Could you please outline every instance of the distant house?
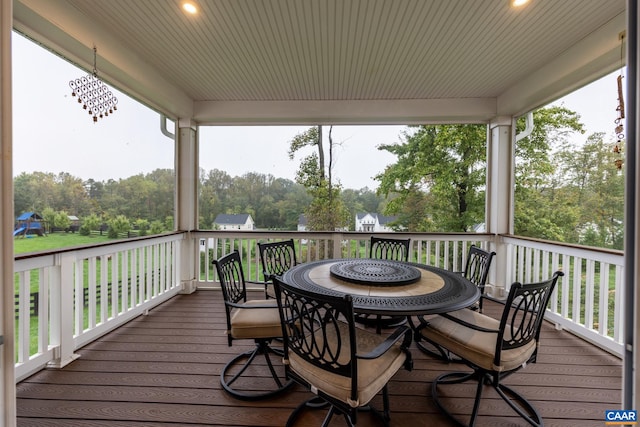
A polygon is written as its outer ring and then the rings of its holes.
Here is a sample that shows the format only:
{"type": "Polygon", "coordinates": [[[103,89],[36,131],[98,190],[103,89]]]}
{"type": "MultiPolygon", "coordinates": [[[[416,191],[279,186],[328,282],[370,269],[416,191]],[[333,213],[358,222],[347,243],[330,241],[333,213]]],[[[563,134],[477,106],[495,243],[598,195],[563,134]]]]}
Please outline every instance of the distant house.
{"type": "Polygon", "coordinates": [[[250,214],[219,214],[215,219],[213,225],[213,229],[226,230],[255,230],[255,224],[250,214]]]}
{"type": "Polygon", "coordinates": [[[366,232],[390,232],[394,231],[389,225],[397,219],[397,216],[386,216],[375,213],[357,213],[355,217],[355,231],[366,232]]]}

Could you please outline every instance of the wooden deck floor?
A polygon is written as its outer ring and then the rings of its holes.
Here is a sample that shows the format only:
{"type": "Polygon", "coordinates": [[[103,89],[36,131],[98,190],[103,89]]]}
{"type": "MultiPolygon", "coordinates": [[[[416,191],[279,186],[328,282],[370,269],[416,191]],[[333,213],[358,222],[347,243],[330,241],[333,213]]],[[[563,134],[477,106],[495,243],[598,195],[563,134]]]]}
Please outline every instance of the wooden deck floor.
{"type": "MultiPolygon", "coordinates": [[[[150,426],[283,426],[294,407],[312,395],[297,386],[279,397],[259,402],[245,402],[231,398],[219,386],[219,372],[229,357],[252,344],[228,346],[225,338],[221,293],[213,291],[200,291],[190,295],[180,295],[78,351],[80,358],[61,370],[43,370],[17,385],[18,426],[150,426]]],[[[549,324],[545,323],[539,360],[506,381],[530,399],[541,413],[547,426],[604,426],[604,410],[620,408],[622,367],[619,359],[565,332],[557,331],[549,324]]],[[[415,368],[412,372],[400,371],[390,383],[392,426],[448,426],[453,425],[441,415],[431,400],[430,383],[439,373],[461,368],[431,359],[414,347],[415,368]]],[[[487,390],[482,406],[478,426],[511,426],[526,425],[495,394],[487,390]]],[[[473,388],[460,386],[451,402],[460,412],[469,413],[473,388]]],[[[323,413],[306,412],[299,425],[320,425],[323,413]]],[[[358,417],[358,426],[378,425],[365,413],[358,417]]],[[[486,303],[485,313],[499,313],[499,303],[486,303]]],[[[343,420],[335,417],[332,425],[343,426],[343,420]]],[[[254,382],[261,383],[258,372],[254,382]]]]}

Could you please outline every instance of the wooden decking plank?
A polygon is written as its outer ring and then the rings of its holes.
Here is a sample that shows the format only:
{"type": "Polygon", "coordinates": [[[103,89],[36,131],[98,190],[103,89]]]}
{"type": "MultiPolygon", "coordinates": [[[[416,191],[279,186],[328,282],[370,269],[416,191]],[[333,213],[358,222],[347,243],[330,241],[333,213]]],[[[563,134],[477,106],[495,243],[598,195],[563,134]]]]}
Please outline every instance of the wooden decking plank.
{"type": "MultiPolygon", "coordinates": [[[[234,355],[253,347],[253,343],[236,341],[230,348],[227,344],[222,299],[219,292],[206,291],[175,297],[159,307],[77,351],[81,357],[63,369],[46,369],[17,384],[18,426],[112,427],[237,426],[282,426],[295,407],[313,395],[298,386],[278,397],[258,402],[239,401],[226,394],[220,387],[219,371],[234,355]]],[[[619,359],[566,332],[545,323],[538,362],[504,380],[530,399],[544,417],[546,426],[602,426],[605,409],[615,409],[620,407],[622,366],[619,359]]],[[[449,426],[454,425],[442,415],[431,399],[431,382],[440,373],[465,369],[464,365],[446,363],[431,358],[413,347],[414,371],[400,370],[389,383],[392,417],[390,426],[449,426]]],[[[482,405],[477,427],[523,426],[527,425],[491,390],[486,390],[482,405]]],[[[455,385],[446,389],[454,396],[449,400],[457,412],[469,414],[475,389],[474,385],[455,385]]],[[[247,378],[258,389],[271,386],[262,360],[247,378]]],[[[298,425],[321,425],[324,411],[305,411],[298,425]]],[[[358,425],[376,425],[369,414],[359,414],[358,425]]],[[[500,305],[487,300],[485,312],[500,313],[500,305]]],[[[330,426],[344,426],[343,420],[336,417],[330,426]]],[[[374,399],[375,406],[380,406],[380,396],[374,399]]]]}

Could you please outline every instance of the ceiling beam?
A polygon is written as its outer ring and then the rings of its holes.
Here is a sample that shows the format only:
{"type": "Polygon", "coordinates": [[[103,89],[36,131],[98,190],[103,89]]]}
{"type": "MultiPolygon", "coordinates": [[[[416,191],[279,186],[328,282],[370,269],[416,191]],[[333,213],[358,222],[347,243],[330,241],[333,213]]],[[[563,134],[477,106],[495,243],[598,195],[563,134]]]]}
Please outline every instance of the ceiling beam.
{"type": "Polygon", "coordinates": [[[460,99],[385,100],[335,101],[203,101],[194,103],[195,112],[194,120],[201,125],[238,125],[261,124],[296,125],[323,125],[340,124],[349,125],[382,124],[391,125],[465,123],[486,123],[496,115],[496,101],[492,98],[466,98],[460,99]]]}

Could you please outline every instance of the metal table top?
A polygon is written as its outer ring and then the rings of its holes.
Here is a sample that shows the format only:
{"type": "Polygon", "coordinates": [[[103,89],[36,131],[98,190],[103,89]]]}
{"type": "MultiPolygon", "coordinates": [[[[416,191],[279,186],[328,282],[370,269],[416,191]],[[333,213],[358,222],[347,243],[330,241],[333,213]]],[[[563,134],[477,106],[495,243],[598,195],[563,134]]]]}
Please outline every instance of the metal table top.
{"type": "Polygon", "coordinates": [[[459,274],[435,267],[420,264],[395,261],[385,261],[364,258],[360,259],[332,259],[300,264],[283,273],[282,280],[288,284],[320,294],[337,295],[351,294],[353,298],[354,310],[360,313],[399,315],[434,314],[458,310],[469,306],[479,299],[480,291],[475,285],[459,274]],[[419,277],[414,277],[417,271],[419,277]]]}

